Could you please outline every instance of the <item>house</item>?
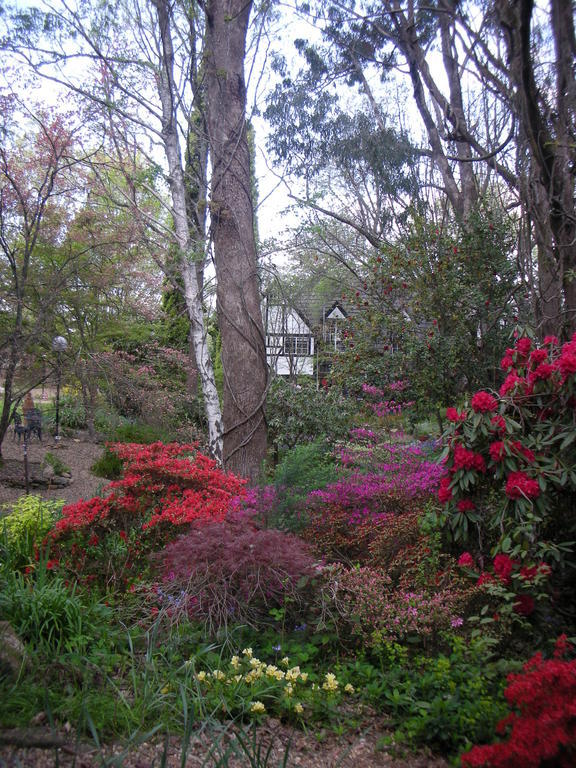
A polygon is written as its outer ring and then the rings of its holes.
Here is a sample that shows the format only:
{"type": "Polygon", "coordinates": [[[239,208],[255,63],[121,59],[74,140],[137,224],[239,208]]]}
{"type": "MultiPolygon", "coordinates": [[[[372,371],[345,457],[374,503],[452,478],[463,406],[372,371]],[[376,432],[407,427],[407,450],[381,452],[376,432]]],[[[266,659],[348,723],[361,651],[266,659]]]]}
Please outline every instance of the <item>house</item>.
{"type": "Polygon", "coordinates": [[[321,298],[306,294],[293,301],[288,301],[269,294],[265,297],[264,308],[264,321],[266,336],[267,359],[271,370],[278,375],[294,378],[299,375],[318,376],[324,375],[330,367],[329,357],[343,349],[344,332],[346,323],[351,311],[341,300],[327,302],[321,298]]]}

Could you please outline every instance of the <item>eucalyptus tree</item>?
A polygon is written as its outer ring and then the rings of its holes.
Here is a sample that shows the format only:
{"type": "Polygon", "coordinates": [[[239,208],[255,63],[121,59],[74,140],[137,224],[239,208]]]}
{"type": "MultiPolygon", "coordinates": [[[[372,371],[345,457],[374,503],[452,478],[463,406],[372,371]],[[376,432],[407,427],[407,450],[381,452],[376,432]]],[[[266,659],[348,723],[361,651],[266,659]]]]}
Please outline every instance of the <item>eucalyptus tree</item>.
{"type": "Polygon", "coordinates": [[[309,128],[313,119],[317,136],[328,131],[338,94],[332,89],[335,82],[356,88],[375,124],[413,122],[411,136],[420,146],[421,159],[429,161],[434,172],[427,174],[426,183],[447,199],[456,219],[464,223],[486,194],[501,196],[503,208],[517,207],[523,220],[517,244],[521,276],[527,280],[536,271],[535,312],[542,332],[573,329],[576,300],[574,293],[574,143],[574,3],[550,0],[537,11],[532,0],[489,0],[485,2],[390,0],[369,1],[320,0],[312,6],[305,4],[300,9],[312,15],[322,34],[322,43],[298,42],[307,64],[295,80],[284,74],[283,85],[303,101],[305,118],[284,122],[284,135],[274,141],[280,158],[293,150],[300,158],[316,146],[309,128]],[[390,93],[400,93],[398,82],[410,88],[413,97],[403,96],[390,119],[390,93]],[[533,244],[537,249],[536,265],[533,258],[533,244]]]}

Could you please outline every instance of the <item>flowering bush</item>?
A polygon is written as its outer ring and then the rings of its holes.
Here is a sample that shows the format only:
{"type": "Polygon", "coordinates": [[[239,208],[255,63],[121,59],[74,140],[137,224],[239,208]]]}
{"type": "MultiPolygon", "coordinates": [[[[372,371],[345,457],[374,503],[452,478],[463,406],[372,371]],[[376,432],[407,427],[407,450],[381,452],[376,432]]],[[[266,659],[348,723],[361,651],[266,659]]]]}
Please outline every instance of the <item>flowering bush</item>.
{"type": "Polygon", "coordinates": [[[333,603],[339,615],[348,625],[353,633],[375,647],[395,641],[418,640],[425,644],[443,629],[455,628],[461,625],[459,613],[462,596],[457,591],[446,588],[433,592],[421,590],[417,591],[397,588],[388,574],[380,569],[365,566],[349,569],[337,564],[329,573],[328,589],[332,596],[333,603]]]}
{"type": "Polygon", "coordinates": [[[244,481],[219,469],[215,462],[197,451],[195,445],[154,443],[150,445],[128,444],[113,444],[108,447],[124,462],[124,476],[105,487],[110,492],[106,497],[80,501],[64,507],[51,535],[58,548],[60,561],[80,580],[113,581],[117,587],[126,586],[137,564],[145,563],[147,554],[178,534],[182,527],[198,520],[223,520],[233,499],[244,494],[244,481]]]}
{"type": "Polygon", "coordinates": [[[285,607],[296,614],[301,607],[303,588],[316,573],[315,562],[306,545],[294,535],[271,529],[259,529],[249,514],[241,512],[231,514],[222,522],[199,522],[192,524],[190,532],[169,544],[153,558],[161,570],[164,591],[171,595],[176,593],[179,598],[177,607],[192,618],[203,621],[213,632],[237,622],[255,624],[259,621],[269,619],[271,609],[285,607]]]}
{"type": "Polygon", "coordinates": [[[425,460],[419,446],[391,445],[376,447],[370,438],[365,446],[348,446],[341,452],[341,462],[350,468],[361,467],[373,460],[373,471],[367,474],[356,471],[319,491],[311,492],[304,509],[310,523],[302,534],[312,542],[318,552],[330,559],[350,558],[355,559],[368,557],[368,547],[373,538],[384,536],[388,520],[396,516],[419,509],[422,503],[437,487],[442,470],[434,463],[425,460]]]}
{"type": "Polygon", "coordinates": [[[576,660],[567,661],[562,658],[568,649],[564,635],[558,640],[553,659],[544,660],[540,652],[524,665],[523,673],[509,675],[505,695],[509,705],[517,710],[512,712],[497,725],[497,732],[503,734],[509,730],[508,740],[497,744],[475,747],[462,757],[462,768],[537,768],[554,765],[560,768],[571,768],[576,762],[576,660]]]}
{"type": "Polygon", "coordinates": [[[303,671],[299,665],[291,666],[289,657],[282,658],[277,664],[267,663],[254,656],[252,648],[245,648],[240,656],[234,655],[226,665],[222,664],[214,670],[200,670],[194,673],[198,685],[202,692],[205,705],[208,711],[221,712],[227,716],[241,715],[253,719],[269,714],[296,721],[313,718],[329,716],[331,712],[336,715],[335,709],[344,695],[354,694],[354,687],[349,683],[344,685],[333,672],[326,672],[319,680],[314,674],[303,671]]]}
{"type": "MultiPolygon", "coordinates": [[[[507,350],[501,364],[507,375],[498,395],[485,391],[476,392],[471,399],[470,408],[460,412],[452,408],[447,411],[449,426],[446,435],[447,445],[444,456],[447,473],[441,481],[438,496],[445,507],[445,517],[455,540],[465,542],[476,528],[481,540],[490,545],[498,539],[506,552],[512,547],[524,557],[539,556],[543,537],[559,543],[568,526],[566,515],[573,507],[576,484],[576,431],[575,427],[576,335],[562,347],[554,337],[547,337],[542,346],[535,348],[529,338],[519,338],[514,347],[507,350]]],[[[557,548],[553,554],[560,556],[557,548]]]]}
{"type": "MultiPolygon", "coordinates": [[[[532,616],[538,604],[549,600],[548,585],[551,568],[544,562],[529,565],[519,561],[506,554],[497,554],[493,559],[491,566],[480,570],[477,566],[474,557],[468,552],[463,552],[458,561],[458,566],[473,580],[484,596],[484,604],[481,621],[484,631],[503,637],[517,624],[523,625],[526,618],[532,616]]],[[[472,617],[472,621],[479,621],[479,617],[472,617]]]]}

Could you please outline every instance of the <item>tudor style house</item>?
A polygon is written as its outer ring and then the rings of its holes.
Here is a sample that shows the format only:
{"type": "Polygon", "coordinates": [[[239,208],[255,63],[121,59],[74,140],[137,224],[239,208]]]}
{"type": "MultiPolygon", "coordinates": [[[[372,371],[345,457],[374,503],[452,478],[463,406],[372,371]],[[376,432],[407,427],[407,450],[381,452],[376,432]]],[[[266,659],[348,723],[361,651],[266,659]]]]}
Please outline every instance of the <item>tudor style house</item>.
{"type": "Polygon", "coordinates": [[[301,296],[297,302],[289,302],[267,295],[264,304],[264,321],[266,333],[267,360],[271,370],[278,375],[293,378],[299,375],[322,376],[330,369],[330,355],[343,349],[343,340],[344,326],[351,311],[339,300],[327,303],[312,296],[301,296]]]}

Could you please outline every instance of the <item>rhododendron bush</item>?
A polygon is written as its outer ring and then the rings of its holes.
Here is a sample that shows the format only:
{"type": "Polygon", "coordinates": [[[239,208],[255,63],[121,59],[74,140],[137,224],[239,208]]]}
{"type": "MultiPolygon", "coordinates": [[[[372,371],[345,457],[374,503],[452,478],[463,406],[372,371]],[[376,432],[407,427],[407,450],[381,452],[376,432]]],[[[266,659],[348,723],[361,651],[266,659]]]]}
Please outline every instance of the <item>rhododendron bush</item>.
{"type": "Polygon", "coordinates": [[[200,453],[193,444],[163,444],[158,442],[149,445],[131,444],[110,444],[108,448],[123,461],[124,477],[106,486],[107,496],[82,501],[63,507],[61,519],[54,525],[52,547],[79,579],[114,581],[117,588],[125,584],[135,569],[135,564],[144,562],[147,554],[182,532],[182,527],[198,520],[211,521],[224,519],[232,499],[243,495],[245,481],[221,470],[214,461],[200,453]]]}
{"type": "Polygon", "coordinates": [[[514,711],[498,724],[498,734],[509,732],[507,740],[501,743],[475,747],[462,757],[462,768],[540,768],[544,766],[556,766],[560,768],[572,768],[576,763],[576,661],[562,659],[568,648],[565,635],[558,640],[553,659],[544,660],[540,652],[524,665],[523,673],[509,675],[505,697],[514,711]]]}
{"type": "Polygon", "coordinates": [[[473,395],[468,406],[461,411],[450,407],[446,413],[450,426],[446,434],[448,444],[444,454],[446,474],[441,481],[438,495],[445,508],[445,517],[455,540],[464,542],[469,539],[482,542],[483,549],[497,543],[505,551],[515,552],[523,557],[538,555],[544,548],[553,549],[556,557],[560,556],[562,538],[571,539],[568,515],[573,511],[576,488],[576,428],[575,413],[576,336],[561,346],[555,337],[547,337],[541,346],[537,346],[527,337],[519,338],[514,347],[507,350],[501,366],[508,375],[498,393],[480,391],[473,395]]]}

